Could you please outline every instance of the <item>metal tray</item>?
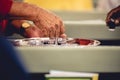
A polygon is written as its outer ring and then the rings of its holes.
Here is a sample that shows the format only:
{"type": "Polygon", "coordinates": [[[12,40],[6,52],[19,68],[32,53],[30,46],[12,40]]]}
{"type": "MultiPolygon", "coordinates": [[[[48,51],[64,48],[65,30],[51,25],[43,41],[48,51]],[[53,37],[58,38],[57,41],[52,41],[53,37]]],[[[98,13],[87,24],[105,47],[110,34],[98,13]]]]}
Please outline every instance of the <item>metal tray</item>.
{"type": "Polygon", "coordinates": [[[9,39],[11,43],[12,41],[12,44],[15,46],[96,46],[100,45],[100,41],[96,40],[85,39],[75,38],[69,38],[65,39],[61,38],[55,38],[51,39],[47,37],[45,38],[31,38],[17,39],[9,39]]]}

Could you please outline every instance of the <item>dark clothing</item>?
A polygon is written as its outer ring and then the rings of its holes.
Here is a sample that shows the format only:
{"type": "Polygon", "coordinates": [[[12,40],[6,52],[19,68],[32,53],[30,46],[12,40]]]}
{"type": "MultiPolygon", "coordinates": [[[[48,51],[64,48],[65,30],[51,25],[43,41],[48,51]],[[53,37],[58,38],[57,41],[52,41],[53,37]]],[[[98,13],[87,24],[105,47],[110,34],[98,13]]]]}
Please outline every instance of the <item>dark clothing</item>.
{"type": "MultiPolygon", "coordinates": [[[[28,74],[23,65],[21,61],[20,60],[19,56],[18,56],[16,51],[12,45],[8,40],[3,37],[0,36],[0,80],[28,80],[28,74]]],[[[0,0],[0,34],[6,29],[7,21],[6,19],[11,8],[13,1],[11,0],[0,0]]]]}
{"type": "Polygon", "coordinates": [[[20,58],[17,53],[19,52],[16,52],[16,48],[15,50],[11,43],[4,38],[2,37],[0,37],[0,80],[28,80],[28,76],[27,72],[24,67],[20,60],[20,58]]]}

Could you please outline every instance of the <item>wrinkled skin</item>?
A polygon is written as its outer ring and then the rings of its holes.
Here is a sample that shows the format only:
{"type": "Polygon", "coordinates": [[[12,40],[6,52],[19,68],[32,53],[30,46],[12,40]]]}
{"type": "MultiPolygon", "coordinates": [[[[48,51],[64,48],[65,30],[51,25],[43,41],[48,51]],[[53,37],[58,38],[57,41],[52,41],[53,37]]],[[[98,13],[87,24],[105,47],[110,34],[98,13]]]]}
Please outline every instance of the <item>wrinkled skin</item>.
{"type": "Polygon", "coordinates": [[[35,5],[30,4],[21,2],[14,2],[11,9],[9,15],[9,19],[13,22],[11,23],[15,28],[19,29],[21,24],[23,24],[20,22],[27,20],[33,21],[35,25],[33,26],[35,27],[31,27],[25,30],[24,36],[29,37],[52,37],[50,38],[55,37],[61,37],[65,38],[66,36],[64,26],[62,21],[60,17],[59,17],[53,13],[42,8],[38,7],[35,5]],[[16,27],[16,24],[20,24],[18,25],[16,27]]]}
{"type": "Polygon", "coordinates": [[[109,26],[110,26],[110,22],[114,22],[115,26],[120,26],[120,6],[117,7],[108,12],[106,19],[106,25],[109,26]]]}

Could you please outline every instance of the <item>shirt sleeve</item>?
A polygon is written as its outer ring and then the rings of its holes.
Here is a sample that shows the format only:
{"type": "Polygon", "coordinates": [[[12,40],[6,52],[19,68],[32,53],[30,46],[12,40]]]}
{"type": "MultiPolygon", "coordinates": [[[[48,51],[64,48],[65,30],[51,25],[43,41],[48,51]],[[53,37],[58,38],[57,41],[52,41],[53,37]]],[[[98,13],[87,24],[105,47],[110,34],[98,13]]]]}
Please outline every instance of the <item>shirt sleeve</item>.
{"type": "Polygon", "coordinates": [[[9,12],[11,8],[13,1],[11,0],[0,0],[0,16],[6,16],[9,12]]]}

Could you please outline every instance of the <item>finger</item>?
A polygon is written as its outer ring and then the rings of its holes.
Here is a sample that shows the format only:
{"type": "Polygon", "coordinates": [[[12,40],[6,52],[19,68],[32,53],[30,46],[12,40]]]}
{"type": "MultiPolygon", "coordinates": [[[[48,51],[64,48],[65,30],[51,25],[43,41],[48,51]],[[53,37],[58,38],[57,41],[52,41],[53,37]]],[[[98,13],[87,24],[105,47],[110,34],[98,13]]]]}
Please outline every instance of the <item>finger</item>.
{"type": "Polygon", "coordinates": [[[115,20],[115,24],[118,25],[120,24],[120,16],[119,18],[115,20]]]}
{"type": "Polygon", "coordinates": [[[50,38],[54,38],[55,36],[55,31],[54,27],[51,27],[49,30],[49,36],[50,38]]]}
{"type": "Polygon", "coordinates": [[[67,39],[67,35],[65,34],[61,34],[60,37],[66,39],[67,39]]]}
{"type": "Polygon", "coordinates": [[[60,26],[57,25],[59,24],[55,24],[55,37],[59,37],[60,35],[60,26]]]}
{"type": "Polygon", "coordinates": [[[60,21],[60,35],[65,33],[65,29],[64,25],[62,21],[60,21]]]}
{"type": "Polygon", "coordinates": [[[41,29],[39,29],[39,27],[35,25],[33,25],[31,35],[33,35],[35,37],[43,37],[45,35],[43,34],[41,29]]]}
{"type": "Polygon", "coordinates": [[[44,37],[48,37],[49,35],[48,34],[48,30],[44,28],[45,29],[42,29],[43,38],[44,37]]]}
{"type": "Polygon", "coordinates": [[[107,14],[106,21],[107,22],[109,22],[111,18],[120,17],[118,16],[120,12],[120,6],[119,6],[115,8],[108,12],[110,13],[107,14]],[[117,14],[118,14],[118,15],[117,16],[117,14]]]}

